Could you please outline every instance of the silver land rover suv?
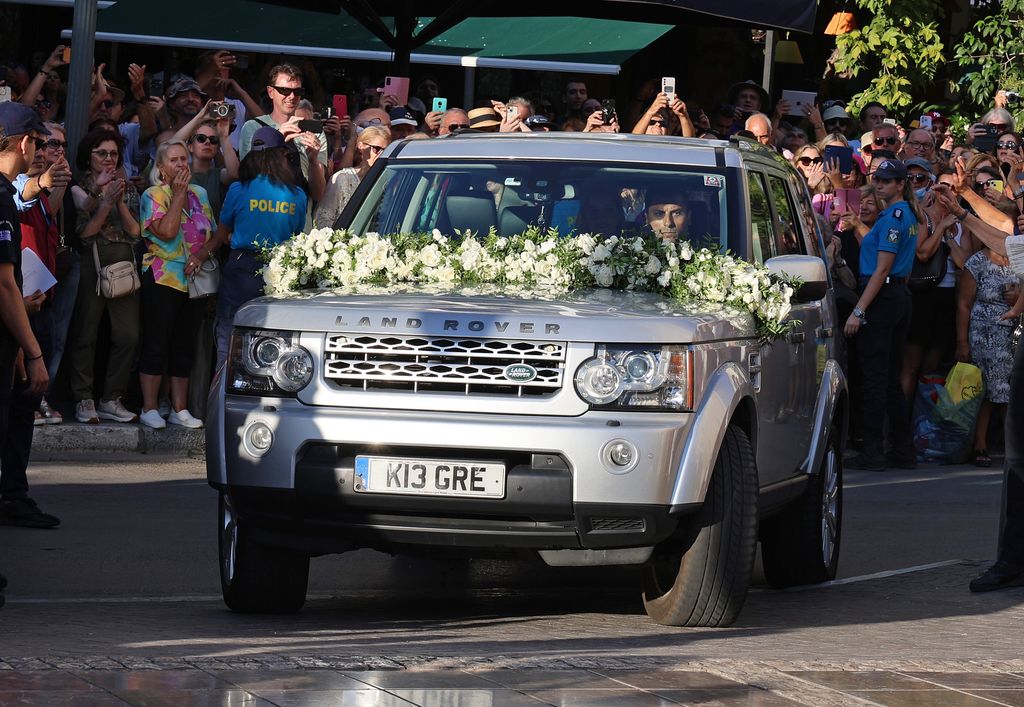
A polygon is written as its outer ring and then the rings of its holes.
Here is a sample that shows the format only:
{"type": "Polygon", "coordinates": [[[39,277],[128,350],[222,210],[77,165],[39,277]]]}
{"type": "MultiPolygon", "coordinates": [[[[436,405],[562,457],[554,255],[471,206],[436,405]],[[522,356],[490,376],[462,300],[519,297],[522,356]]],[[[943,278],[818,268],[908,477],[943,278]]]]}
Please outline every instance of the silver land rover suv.
{"type": "Polygon", "coordinates": [[[395,143],[379,158],[337,224],[358,233],[461,232],[515,234],[530,226],[576,232],[602,210],[602,234],[642,228],[647,189],[667,181],[686,199],[685,237],[799,278],[788,335],[768,345],[758,341],[750,314],[725,308],[682,303],[649,293],[589,289],[549,298],[460,290],[342,294],[323,291],[253,300],[236,313],[230,358],[215,379],[207,425],[208,481],[219,493],[219,544],[223,596],[230,609],[245,612],[297,612],[305,601],[310,556],[370,547],[387,552],[499,557],[535,553],[551,566],[642,565],[642,602],[655,622],[685,626],[724,626],[735,620],[745,599],[759,540],[767,582],[777,587],[831,580],[838,563],[842,501],[842,454],[848,405],[845,378],[837,361],[836,312],[820,234],[804,184],[777,154],[746,140],[722,142],[641,136],[554,134],[468,135],[395,143]],[[599,365],[614,368],[622,389],[595,388],[586,372],[599,365]]]}

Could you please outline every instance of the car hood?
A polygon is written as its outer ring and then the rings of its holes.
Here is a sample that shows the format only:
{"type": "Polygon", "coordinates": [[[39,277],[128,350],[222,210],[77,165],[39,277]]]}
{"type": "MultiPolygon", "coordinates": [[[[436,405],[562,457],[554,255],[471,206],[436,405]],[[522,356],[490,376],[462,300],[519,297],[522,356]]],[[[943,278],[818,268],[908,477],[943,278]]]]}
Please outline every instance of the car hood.
{"type": "Polygon", "coordinates": [[[358,291],[312,291],[255,299],[245,304],[236,314],[235,325],[279,330],[410,334],[488,338],[621,343],[683,343],[755,337],[753,317],[741,310],[715,305],[678,302],[658,294],[592,289],[552,294],[511,294],[509,288],[473,287],[392,286],[376,288],[360,287],[358,291]]]}

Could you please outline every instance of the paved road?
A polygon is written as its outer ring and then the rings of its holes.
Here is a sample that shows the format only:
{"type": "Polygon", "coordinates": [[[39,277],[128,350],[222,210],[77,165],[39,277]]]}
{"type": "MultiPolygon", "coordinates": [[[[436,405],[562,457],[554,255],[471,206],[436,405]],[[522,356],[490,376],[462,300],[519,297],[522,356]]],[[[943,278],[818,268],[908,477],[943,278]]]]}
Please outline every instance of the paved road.
{"type": "MultiPolygon", "coordinates": [[[[857,704],[859,692],[906,682],[935,691],[961,695],[957,686],[913,677],[919,672],[982,673],[994,686],[1024,705],[1024,681],[1019,636],[1024,620],[1024,589],[973,597],[965,584],[992,556],[1002,472],[958,467],[883,474],[848,472],[840,581],[830,586],[780,592],[755,586],[736,625],[728,629],[675,629],[652,624],[643,613],[631,570],[556,570],[539,563],[455,562],[397,559],[369,551],[313,560],[310,600],[301,615],[288,617],[236,616],[220,603],[216,568],[215,493],[205,484],[203,463],[136,456],[122,460],[35,464],[31,479],[40,505],[64,519],[55,532],[0,527],[0,566],[11,578],[7,606],[0,615],[0,704],[4,703],[5,679],[43,669],[117,675],[128,669],[160,668],[189,685],[212,676],[225,696],[240,685],[220,678],[253,668],[280,671],[285,697],[295,670],[316,667],[360,681],[361,691],[392,696],[355,704],[389,704],[394,695],[359,671],[396,668],[529,669],[536,675],[557,669],[564,682],[541,684],[560,689],[579,670],[577,688],[594,688],[610,670],[628,679],[619,687],[650,695],[632,684],[657,669],[688,670],[699,675],[687,690],[711,676],[764,690],[727,704],[786,704],[785,697],[807,704],[857,704]],[[836,686],[830,670],[884,669],[900,673],[872,673],[836,686]]],[[[527,692],[499,681],[484,704],[516,704],[527,692]]],[[[441,684],[422,678],[399,689],[412,690],[441,684]]],[[[88,690],[110,690],[80,677],[88,690]]],[[[459,683],[462,673],[447,672],[449,682],[459,683]]],[[[576,704],[598,704],[576,694],[576,704]]],[[[548,704],[569,704],[549,694],[548,704]]]]}

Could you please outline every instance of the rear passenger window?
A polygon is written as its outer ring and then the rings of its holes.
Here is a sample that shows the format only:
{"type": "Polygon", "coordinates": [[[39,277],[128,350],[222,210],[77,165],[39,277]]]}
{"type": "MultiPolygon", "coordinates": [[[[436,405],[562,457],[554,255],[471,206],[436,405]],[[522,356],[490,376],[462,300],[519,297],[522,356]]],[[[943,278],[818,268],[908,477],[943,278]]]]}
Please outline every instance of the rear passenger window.
{"type": "Polygon", "coordinates": [[[751,211],[752,253],[753,261],[761,265],[774,255],[774,230],[772,226],[772,218],[762,174],[754,172],[749,172],[748,177],[751,211]]]}
{"type": "Polygon", "coordinates": [[[770,175],[769,180],[774,205],[777,217],[777,254],[782,255],[804,254],[804,249],[800,235],[799,225],[796,219],[793,206],[784,179],[770,175]]]}

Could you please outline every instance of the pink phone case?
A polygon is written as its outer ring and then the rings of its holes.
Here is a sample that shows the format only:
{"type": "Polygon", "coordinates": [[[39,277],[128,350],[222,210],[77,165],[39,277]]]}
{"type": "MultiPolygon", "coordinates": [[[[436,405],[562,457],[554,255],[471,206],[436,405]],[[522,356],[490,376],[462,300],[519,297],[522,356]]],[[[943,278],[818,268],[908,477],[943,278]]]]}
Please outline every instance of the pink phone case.
{"type": "Polygon", "coordinates": [[[408,104],[410,80],[408,77],[402,77],[386,76],[383,91],[383,95],[392,95],[397,97],[399,106],[404,106],[408,104]]]}

